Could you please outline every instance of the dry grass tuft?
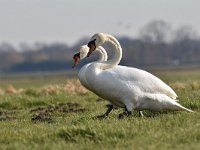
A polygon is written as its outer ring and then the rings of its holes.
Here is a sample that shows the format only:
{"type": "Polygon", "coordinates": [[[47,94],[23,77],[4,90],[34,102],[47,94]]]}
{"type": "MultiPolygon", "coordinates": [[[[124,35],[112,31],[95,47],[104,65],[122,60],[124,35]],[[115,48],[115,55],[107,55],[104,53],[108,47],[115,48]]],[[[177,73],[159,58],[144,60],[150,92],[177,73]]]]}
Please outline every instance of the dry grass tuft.
{"type": "MultiPolygon", "coordinates": [[[[52,95],[61,93],[62,92],[67,92],[68,94],[85,95],[89,94],[87,89],[83,87],[79,81],[80,80],[68,80],[66,84],[64,86],[62,85],[48,85],[41,88],[38,88],[36,91],[42,94],[48,95],[52,95]]],[[[1,89],[0,90],[0,95],[2,96],[6,94],[6,95],[21,94],[26,93],[27,90],[23,89],[24,88],[17,89],[12,85],[8,86],[5,90],[1,89]]]]}
{"type": "Polygon", "coordinates": [[[82,86],[80,82],[78,81],[80,80],[76,80],[74,81],[68,81],[66,85],[64,87],[64,91],[68,92],[69,93],[81,95],[87,95],[88,94],[88,90],[82,86]]]}
{"type": "Polygon", "coordinates": [[[25,92],[25,90],[23,88],[17,89],[12,85],[10,85],[5,91],[6,94],[11,94],[9,95],[16,94],[21,94],[25,92]]]}
{"type": "Polygon", "coordinates": [[[55,94],[59,94],[60,90],[60,88],[56,85],[51,85],[44,87],[39,90],[40,93],[48,95],[55,94]]]}
{"type": "Polygon", "coordinates": [[[6,94],[16,94],[17,92],[16,88],[13,87],[15,86],[10,85],[5,91],[6,94]]]}
{"type": "Polygon", "coordinates": [[[85,95],[89,94],[88,93],[88,90],[84,88],[78,80],[69,80],[64,86],[52,85],[47,86],[42,88],[42,89],[39,90],[39,92],[43,94],[43,93],[47,95],[55,94],[59,94],[61,92],[66,92],[70,94],[85,95]]]}
{"type": "Polygon", "coordinates": [[[75,94],[75,89],[76,89],[75,85],[72,81],[68,81],[67,84],[66,83],[63,89],[65,92],[75,94]]]}

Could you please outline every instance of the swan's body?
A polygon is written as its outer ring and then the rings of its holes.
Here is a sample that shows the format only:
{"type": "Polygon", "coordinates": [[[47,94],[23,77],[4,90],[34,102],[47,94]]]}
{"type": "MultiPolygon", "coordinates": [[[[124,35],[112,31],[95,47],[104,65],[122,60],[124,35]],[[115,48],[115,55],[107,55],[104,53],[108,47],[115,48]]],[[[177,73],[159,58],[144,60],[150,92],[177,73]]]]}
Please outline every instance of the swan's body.
{"type": "MultiPolygon", "coordinates": [[[[168,109],[174,110],[181,110],[182,108],[171,107],[177,103],[173,98],[176,98],[176,95],[172,89],[163,82],[156,77],[145,71],[139,69],[122,66],[117,66],[113,68],[105,70],[102,73],[101,70],[96,68],[95,64],[91,64],[86,68],[85,75],[87,83],[87,88],[99,96],[110,101],[111,103],[121,107],[126,107],[130,111],[134,109],[139,110],[147,109],[157,111],[168,109]],[[132,76],[131,77],[126,76],[132,76]]],[[[79,76],[80,80],[82,78],[79,76]]]]}
{"type": "Polygon", "coordinates": [[[114,45],[115,49],[114,57],[108,61],[100,62],[95,62],[85,65],[81,70],[79,74],[79,78],[81,82],[87,88],[99,96],[105,99],[118,106],[123,107],[128,111],[137,110],[142,110],[146,109],[155,111],[168,110],[186,110],[192,112],[192,111],[182,106],[175,100],[177,96],[175,92],[167,85],[157,77],[145,71],[140,69],[123,66],[118,65],[121,59],[122,55],[122,51],[121,47],[119,43],[113,36],[106,34],[101,33],[99,34],[95,34],[91,39],[93,46],[89,45],[92,43],[88,43],[89,48],[88,57],[96,47],[99,48],[99,46],[105,42],[109,42],[114,45]]]}

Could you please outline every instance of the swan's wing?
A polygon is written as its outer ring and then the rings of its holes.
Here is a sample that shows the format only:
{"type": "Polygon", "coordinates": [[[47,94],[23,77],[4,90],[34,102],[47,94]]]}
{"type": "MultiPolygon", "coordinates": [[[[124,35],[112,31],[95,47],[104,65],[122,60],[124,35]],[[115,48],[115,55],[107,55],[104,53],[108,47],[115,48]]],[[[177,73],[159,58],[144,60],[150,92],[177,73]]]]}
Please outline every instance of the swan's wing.
{"type": "Polygon", "coordinates": [[[119,80],[122,81],[125,83],[129,83],[130,86],[133,86],[138,88],[142,91],[152,93],[159,93],[164,94],[168,96],[173,99],[175,99],[177,98],[177,94],[166,84],[158,78],[155,76],[143,70],[138,69],[129,67],[121,66],[120,67],[119,65],[115,67],[110,69],[105,70],[102,72],[106,71],[108,71],[104,73],[111,74],[113,78],[119,78],[115,80],[119,80]]]}

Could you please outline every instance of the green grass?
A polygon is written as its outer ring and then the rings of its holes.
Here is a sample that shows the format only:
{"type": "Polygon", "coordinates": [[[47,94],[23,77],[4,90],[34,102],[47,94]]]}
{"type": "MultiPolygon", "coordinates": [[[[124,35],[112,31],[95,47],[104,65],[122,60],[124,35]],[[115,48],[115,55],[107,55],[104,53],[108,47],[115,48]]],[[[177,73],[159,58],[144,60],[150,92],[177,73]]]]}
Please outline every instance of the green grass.
{"type": "Polygon", "coordinates": [[[161,112],[157,113],[145,111],[145,117],[139,117],[138,112],[134,112],[132,116],[121,120],[117,119],[118,114],[122,112],[122,109],[113,110],[108,119],[102,120],[95,119],[95,116],[103,113],[108,109],[104,106],[109,103],[106,101],[97,101],[98,97],[92,93],[81,95],[77,92],[73,93],[61,90],[69,79],[63,77],[58,79],[54,78],[42,79],[21,79],[17,80],[12,78],[0,80],[0,87],[4,92],[10,84],[17,88],[23,88],[25,91],[19,94],[5,94],[0,97],[0,149],[14,149],[21,150],[38,149],[42,150],[81,149],[135,149],[139,150],[146,149],[154,150],[177,149],[185,150],[192,149],[200,149],[200,71],[191,72],[193,71],[163,72],[155,71],[154,73],[174,88],[178,95],[182,105],[195,111],[194,113],[183,112],[161,112]],[[45,93],[40,90],[48,85],[59,87],[59,92],[45,93]]]}

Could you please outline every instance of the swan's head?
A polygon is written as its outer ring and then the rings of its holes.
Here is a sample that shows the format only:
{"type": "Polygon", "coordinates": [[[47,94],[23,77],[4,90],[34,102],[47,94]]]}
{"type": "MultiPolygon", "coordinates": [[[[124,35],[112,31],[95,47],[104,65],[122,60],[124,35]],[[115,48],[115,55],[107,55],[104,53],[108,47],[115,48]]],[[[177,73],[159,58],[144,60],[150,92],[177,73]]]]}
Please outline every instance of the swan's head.
{"type": "Polygon", "coordinates": [[[86,45],[85,45],[81,46],[81,48],[79,50],[79,52],[75,53],[73,57],[74,63],[75,64],[71,67],[74,68],[80,61],[80,60],[86,57],[89,51],[89,47],[86,45]]]}
{"type": "Polygon", "coordinates": [[[87,55],[88,58],[92,52],[98,47],[102,45],[106,40],[106,35],[103,33],[97,33],[95,34],[94,34],[90,40],[90,41],[87,46],[89,47],[89,51],[87,55]]]}

